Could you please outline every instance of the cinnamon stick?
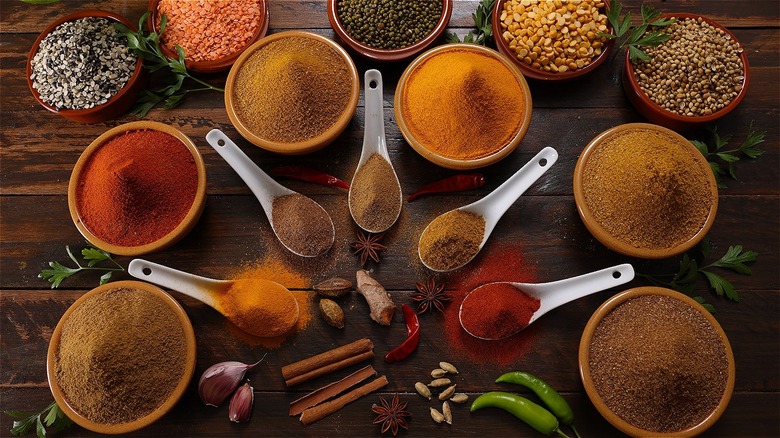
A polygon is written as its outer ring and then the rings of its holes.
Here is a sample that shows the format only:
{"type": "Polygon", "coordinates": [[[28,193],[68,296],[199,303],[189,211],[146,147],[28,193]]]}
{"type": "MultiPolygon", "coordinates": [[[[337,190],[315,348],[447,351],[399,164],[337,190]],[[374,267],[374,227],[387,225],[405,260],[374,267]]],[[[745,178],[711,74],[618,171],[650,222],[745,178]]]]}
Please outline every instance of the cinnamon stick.
{"type": "Polygon", "coordinates": [[[345,394],[338,398],[304,410],[299,420],[306,426],[307,426],[328,416],[336,412],[348,404],[383,387],[389,383],[384,375],[376,379],[345,394]]]}
{"type": "Polygon", "coordinates": [[[373,352],[373,344],[371,340],[367,338],[363,338],[349,344],[324,352],[300,361],[287,365],[282,368],[282,373],[285,380],[289,380],[298,376],[309,373],[322,367],[343,361],[348,358],[368,352],[373,352]]]}
{"type": "Polygon", "coordinates": [[[285,381],[286,385],[290,387],[324,375],[347,367],[373,358],[374,354],[373,351],[368,351],[345,359],[320,368],[317,368],[307,373],[297,376],[285,381]]]}
{"type": "Polygon", "coordinates": [[[369,377],[376,375],[375,369],[370,364],[338,381],[331,383],[308,394],[291,403],[290,408],[289,415],[294,416],[300,414],[306,409],[316,405],[347,390],[361,382],[369,377]]]}

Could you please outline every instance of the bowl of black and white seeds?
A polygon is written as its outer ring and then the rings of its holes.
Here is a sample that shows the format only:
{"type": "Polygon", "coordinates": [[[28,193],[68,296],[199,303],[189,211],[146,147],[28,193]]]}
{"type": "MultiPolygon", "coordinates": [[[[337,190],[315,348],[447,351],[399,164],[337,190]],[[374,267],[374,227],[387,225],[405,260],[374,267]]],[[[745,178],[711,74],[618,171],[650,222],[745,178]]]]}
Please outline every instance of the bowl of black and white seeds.
{"type": "Polygon", "coordinates": [[[118,35],[113,25],[118,22],[134,30],[134,25],[124,17],[113,12],[100,10],[84,10],[61,17],[48,26],[35,41],[28,57],[27,66],[27,81],[34,98],[46,109],[74,121],[86,123],[96,123],[116,118],[129,109],[135,101],[138,93],[145,86],[147,79],[141,60],[128,48],[126,40],[118,35]]]}

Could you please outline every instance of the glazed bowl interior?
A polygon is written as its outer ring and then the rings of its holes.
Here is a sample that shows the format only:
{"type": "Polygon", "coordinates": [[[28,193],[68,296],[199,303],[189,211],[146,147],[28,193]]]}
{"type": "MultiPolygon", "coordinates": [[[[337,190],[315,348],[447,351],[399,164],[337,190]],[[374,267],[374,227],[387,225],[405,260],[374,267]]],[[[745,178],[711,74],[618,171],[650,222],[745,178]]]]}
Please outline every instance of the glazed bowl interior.
{"type": "Polygon", "coordinates": [[[197,148],[190,138],[174,127],[157,122],[147,121],[137,121],[117,126],[105,132],[91,143],[84,151],[78,160],[71,175],[68,188],[68,204],[72,220],[85,239],[96,247],[113,254],[128,256],[134,256],[154,252],[169,247],[181,239],[194,228],[205,207],[206,193],[206,173],[204,160],[197,148]],[[153,130],[163,132],[176,137],[188,150],[192,156],[197,170],[197,190],[192,204],[188,212],[179,224],[167,234],[156,241],[137,246],[122,246],[108,242],[92,233],[81,220],[82,216],[78,209],[79,204],[77,190],[83,172],[91,157],[105,144],[115,137],[123,133],[138,130],[153,130]]]}
{"type": "MultiPolygon", "coordinates": [[[[687,116],[673,113],[663,108],[648,97],[646,93],[641,89],[628,53],[626,52],[624,63],[622,84],[627,97],[631,103],[640,114],[652,122],[676,130],[686,130],[702,126],[715,121],[730,113],[739,105],[746,95],[750,79],[750,71],[747,54],[744,50],[739,54],[743,65],[743,79],[742,88],[730,103],[723,108],[709,115],[703,116],[687,116]]],[[[693,18],[700,18],[713,27],[721,29],[734,41],[741,46],[735,35],[722,25],[706,17],[697,14],[683,13],[663,14],[662,18],[676,18],[680,19],[693,18]]]]}
{"type": "Polygon", "coordinates": [[[363,43],[351,36],[339,18],[338,11],[338,0],[328,0],[328,16],[331,26],[340,39],[346,43],[352,50],[367,58],[377,61],[390,62],[408,60],[429,47],[441,36],[448,24],[453,10],[453,0],[442,0],[443,4],[441,15],[437,23],[428,35],[419,41],[411,45],[397,49],[383,49],[372,47],[363,43]]]}
{"type": "Polygon", "coordinates": [[[357,107],[360,91],[360,82],[355,65],[348,53],[340,46],[330,39],[314,33],[303,31],[284,31],[267,36],[246,49],[232,67],[228,76],[225,87],[225,101],[228,117],[238,132],[246,139],[253,144],[269,151],[281,154],[292,155],[306,154],[320,149],[331,143],[345,130],[352,118],[357,107]],[[332,126],[317,136],[295,143],[286,143],[269,140],[256,134],[239,117],[234,96],[238,74],[244,64],[254,53],[272,43],[286,38],[309,38],[324,43],[337,53],[348,70],[352,85],[348,102],[344,110],[332,126]]]}
{"type": "Polygon", "coordinates": [[[688,251],[701,241],[709,231],[715,219],[718,203],[718,190],[716,181],[707,161],[695,147],[687,140],[675,132],[657,125],[641,123],[630,123],[617,126],[609,129],[596,136],[583,150],[575,166],[573,186],[576,206],[580,217],[588,230],[597,240],[610,249],[617,252],[628,256],[649,259],[658,259],[671,257],[688,251]],[[707,179],[706,183],[713,200],[708,212],[706,219],[700,229],[693,234],[686,240],[672,247],[658,248],[649,248],[637,247],[612,235],[609,231],[600,224],[587,204],[583,181],[586,167],[591,156],[603,143],[607,139],[618,133],[634,129],[648,129],[657,131],[673,138],[684,148],[688,151],[693,159],[691,165],[700,167],[707,179]]]}
{"type": "Polygon", "coordinates": [[[728,339],[723,329],[714,317],[700,304],[691,298],[674,290],[658,287],[639,287],[616,294],[600,306],[588,321],[580,341],[578,358],[580,375],[587,394],[589,398],[599,412],[608,422],[621,431],[631,436],[642,437],[689,437],[699,435],[712,426],[721,416],[725,411],[732,396],[735,383],[735,359],[728,339]],[[607,406],[595,387],[590,364],[590,348],[596,329],[603,319],[613,310],[625,302],[634,298],[649,295],[661,296],[672,298],[691,306],[709,322],[716,332],[724,347],[728,365],[725,389],[723,394],[714,410],[697,424],[684,430],[668,433],[664,433],[645,430],[633,425],[619,416],[607,406]]]}
{"type": "MultiPolygon", "coordinates": [[[[270,20],[270,12],[267,0],[258,0],[258,5],[260,8],[260,23],[252,37],[243,48],[229,55],[219,59],[208,61],[185,61],[186,67],[193,72],[208,73],[213,73],[228,70],[247,48],[266,35],[268,31],[270,20]]],[[[150,14],[147,20],[149,28],[159,33],[159,25],[158,20],[159,16],[158,5],[161,0],[149,0],[149,7],[150,14]]],[[[166,45],[161,43],[160,48],[167,57],[174,59],[178,59],[178,54],[170,50],[166,45]]]]}
{"type": "MultiPolygon", "coordinates": [[[[561,82],[569,81],[590,73],[600,66],[608,57],[614,45],[614,39],[607,39],[603,46],[601,54],[592,59],[590,63],[582,68],[573,71],[571,70],[564,72],[550,72],[537,68],[533,67],[518,59],[516,53],[512,50],[502,36],[504,32],[501,26],[501,16],[506,0],[497,0],[491,17],[494,40],[498,51],[514,62],[526,78],[542,81],[561,82]]],[[[612,27],[607,23],[608,33],[614,34],[612,27]]],[[[606,13],[606,9],[602,12],[606,13]]]]}
{"type": "Polygon", "coordinates": [[[63,315],[53,332],[49,345],[47,357],[47,374],[49,385],[55,400],[64,413],[79,426],[91,431],[104,434],[117,434],[131,432],[150,425],[166,414],[180,399],[188,387],[194,374],[196,362],[196,342],[193,327],[186,313],[177,301],[161,289],[148,283],[136,281],[117,281],[102,285],[88,292],[74,302],[63,315]],[[93,421],[77,412],[68,402],[63,390],[59,385],[56,375],[56,356],[59,349],[63,326],[73,312],[88,299],[107,291],[122,288],[148,291],[163,301],[175,314],[183,330],[185,341],[185,351],[184,368],[182,376],[171,393],[163,403],[147,415],[127,423],[115,424],[106,424],[93,421]]]}
{"type": "Polygon", "coordinates": [[[463,170],[481,168],[495,163],[506,157],[516,149],[526,134],[530,125],[532,113],[532,102],[530,89],[523,75],[515,63],[493,50],[480,45],[464,43],[443,45],[430,49],[417,57],[404,71],[398,82],[394,98],[394,112],[399,129],[406,140],[414,150],[427,160],[439,166],[450,169],[463,170]],[[516,78],[522,89],[524,97],[522,104],[525,111],[520,126],[508,143],[490,155],[474,159],[456,159],[442,155],[430,149],[424,145],[416,138],[404,116],[404,107],[403,98],[407,84],[415,70],[433,56],[450,51],[458,50],[467,50],[477,52],[489,56],[505,65],[516,78]]]}
{"type": "Polygon", "coordinates": [[[32,71],[32,59],[37,54],[41,41],[57,27],[64,23],[89,17],[105,18],[116,23],[120,23],[135,31],[135,26],[126,18],[113,12],[101,10],[84,10],[69,14],[59,18],[45,28],[35,40],[27,58],[26,67],[26,77],[29,89],[37,102],[44,108],[67,119],[83,123],[95,123],[113,119],[126,111],[135,101],[138,92],[145,87],[148,78],[143,66],[143,60],[139,57],[132,75],[121,89],[105,103],[86,109],[59,109],[45,102],[34,87],[31,79],[32,71]]]}

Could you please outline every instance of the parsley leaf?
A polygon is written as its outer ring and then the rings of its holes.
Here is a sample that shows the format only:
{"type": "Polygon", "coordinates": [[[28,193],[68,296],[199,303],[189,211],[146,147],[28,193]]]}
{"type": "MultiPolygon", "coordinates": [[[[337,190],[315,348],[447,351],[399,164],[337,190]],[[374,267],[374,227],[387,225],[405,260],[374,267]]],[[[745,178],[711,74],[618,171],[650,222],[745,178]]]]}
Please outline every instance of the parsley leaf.
{"type": "Polygon", "coordinates": [[[63,430],[74,423],[66,416],[55,402],[53,402],[39,413],[25,413],[17,411],[5,411],[4,413],[19,420],[14,421],[10,431],[12,435],[17,436],[27,435],[35,428],[36,435],[40,438],[44,438],[50,433],[55,433],[63,430]]]}
{"type": "Polygon", "coordinates": [[[635,63],[639,61],[649,61],[650,57],[639,47],[646,47],[657,46],[668,40],[672,36],[659,29],[674,23],[676,19],[658,18],[661,13],[651,6],[643,3],[639,11],[642,18],[641,24],[632,28],[631,23],[631,13],[627,12],[623,18],[620,17],[623,7],[617,0],[610,0],[606,13],[608,21],[613,29],[615,34],[598,33],[599,36],[621,41],[619,48],[627,48],[630,60],[635,63]]]}
{"type": "Polygon", "coordinates": [[[727,173],[732,179],[737,180],[734,165],[744,157],[755,159],[762,155],[765,151],[756,146],[765,141],[765,131],[754,131],[752,121],[748,130],[748,134],[741,146],[735,149],[724,150],[732,138],[732,135],[720,136],[717,131],[717,127],[709,129],[711,137],[711,146],[704,142],[696,140],[690,140],[693,145],[697,148],[708,161],[716,180],[719,189],[727,187],[723,181],[723,178],[727,173]]]}
{"type": "Polygon", "coordinates": [[[110,254],[104,251],[91,247],[84,248],[81,252],[83,259],[87,262],[86,266],[81,264],[74,255],[69,246],[66,246],[66,251],[69,257],[77,266],[76,268],[69,267],[55,261],[48,263],[49,267],[41,270],[38,277],[46,280],[52,283],[51,289],[59,287],[62,281],[79,272],[86,270],[90,270],[107,271],[100,278],[100,285],[104,284],[109,281],[113,272],[124,271],[125,269],[114,260],[110,254]],[[108,262],[113,263],[114,267],[95,266],[103,262],[108,262]]]}
{"type": "Polygon", "coordinates": [[[449,43],[456,43],[460,42],[469,43],[473,43],[487,46],[492,43],[493,39],[492,24],[491,20],[492,12],[495,4],[495,0],[481,0],[472,16],[477,31],[476,34],[470,31],[461,41],[457,34],[449,31],[446,35],[446,41],[449,43]]]}

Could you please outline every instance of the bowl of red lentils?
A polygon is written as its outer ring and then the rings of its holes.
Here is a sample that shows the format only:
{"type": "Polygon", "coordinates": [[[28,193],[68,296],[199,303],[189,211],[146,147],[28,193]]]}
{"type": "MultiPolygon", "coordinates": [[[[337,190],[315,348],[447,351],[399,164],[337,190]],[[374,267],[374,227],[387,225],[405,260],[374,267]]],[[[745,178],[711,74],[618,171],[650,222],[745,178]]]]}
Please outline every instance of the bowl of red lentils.
{"type": "Polygon", "coordinates": [[[44,29],[34,42],[27,59],[26,74],[28,85],[35,100],[45,109],[71,120],[84,123],[94,123],[106,121],[117,117],[129,109],[135,102],[138,92],[144,88],[148,78],[141,59],[130,51],[125,40],[117,36],[113,24],[121,23],[131,29],[135,26],[124,17],[113,12],[100,10],[84,10],[60,17],[44,29]]]}
{"type": "Polygon", "coordinates": [[[163,15],[166,19],[165,28],[161,35],[161,49],[165,55],[171,58],[178,58],[177,45],[184,50],[186,67],[194,72],[209,73],[228,70],[245,49],[266,35],[269,25],[269,11],[267,0],[217,0],[203,1],[181,0],[150,0],[148,26],[159,34],[163,15]]]}
{"type": "Polygon", "coordinates": [[[623,72],[623,88],[630,102],[641,115],[654,123],[676,130],[693,129],[717,120],[734,110],[746,95],[750,76],[747,56],[738,40],[729,30],[711,19],[696,14],[676,13],[661,16],[665,18],[675,18],[676,22],[664,28],[664,32],[672,35],[669,40],[656,47],[642,48],[650,58],[646,61],[632,62],[627,52],[623,72]]]}
{"type": "Polygon", "coordinates": [[[354,51],[367,58],[378,61],[400,61],[410,59],[430,46],[441,36],[449,22],[453,9],[453,0],[398,0],[389,2],[378,0],[328,0],[328,16],[331,26],[341,40],[354,51]]]}
{"type": "Polygon", "coordinates": [[[557,0],[544,1],[526,0],[497,0],[492,16],[492,28],[497,50],[515,62],[527,78],[543,81],[566,81],[574,79],[593,71],[606,60],[614,44],[614,40],[599,35],[614,33],[606,14],[606,3],[602,0],[583,0],[579,1],[557,0]]]}

